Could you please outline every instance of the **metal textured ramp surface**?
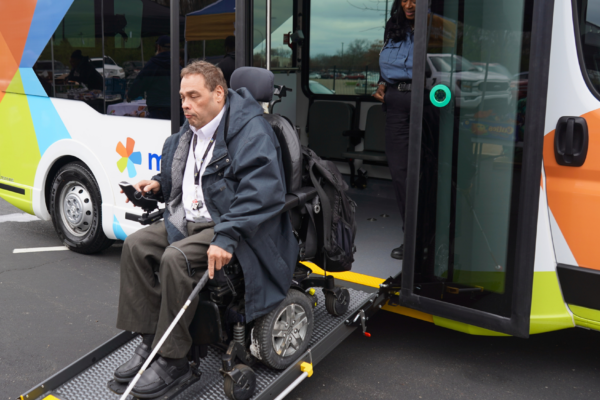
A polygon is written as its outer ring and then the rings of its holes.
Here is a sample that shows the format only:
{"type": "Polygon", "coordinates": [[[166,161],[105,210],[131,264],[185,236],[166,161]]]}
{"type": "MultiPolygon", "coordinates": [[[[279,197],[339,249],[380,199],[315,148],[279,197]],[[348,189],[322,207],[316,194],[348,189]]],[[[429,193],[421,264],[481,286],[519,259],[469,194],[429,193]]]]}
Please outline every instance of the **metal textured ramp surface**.
{"type": "MultiPolygon", "coordinates": [[[[132,340],[58,388],[51,393],[58,396],[62,400],[119,400],[119,396],[109,391],[106,385],[113,375],[114,370],[129,359],[142,338],[137,337],[132,340]]],[[[218,372],[222,365],[221,360],[222,352],[209,347],[208,356],[201,360],[200,367],[202,374],[201,379],[178,396],[176,400],[211,400],[222,399],[227,400],[223,390],[223,376],[218,372]]],[[[313,347],[328,334],[341,324],[370,297],[370,293],[349,289],[350,295],[350,306],[348,312],[341,317],[334,317],[328,314],[325,308],[325,299],[321,290],[317,290],[318,304],[314,311],[315,324],[313,330],[310,346],[313,347]]],[[[273,370],[257,362],[253,368],[257,375],[257,386],[254,398],[274,382],[285,371],[273,370]]]]}

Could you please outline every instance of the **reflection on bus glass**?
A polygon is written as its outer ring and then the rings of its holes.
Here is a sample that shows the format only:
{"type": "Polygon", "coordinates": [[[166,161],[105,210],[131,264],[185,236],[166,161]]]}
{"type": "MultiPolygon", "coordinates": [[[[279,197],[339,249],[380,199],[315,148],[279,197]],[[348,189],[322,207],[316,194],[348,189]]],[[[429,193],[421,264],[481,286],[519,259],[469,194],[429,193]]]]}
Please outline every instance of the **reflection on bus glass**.
{"type": "MultiPolygon", "coordinates": [[[[74,0],[33,68],[47,94],[52,97],[83,101],[99,113],[120,116],[147,117],[170,119],[170,44],[163,41],[170,33],[170,0],[74,0]]],[[[180,46],[176,50],[180,57],[180,67],[184,66],[187,54],[187,60],[202,58],[214,63],[234,61],[232,46],[226,47],[226,37],[234,42],[235,0],[180,0],[180,46]]]]}

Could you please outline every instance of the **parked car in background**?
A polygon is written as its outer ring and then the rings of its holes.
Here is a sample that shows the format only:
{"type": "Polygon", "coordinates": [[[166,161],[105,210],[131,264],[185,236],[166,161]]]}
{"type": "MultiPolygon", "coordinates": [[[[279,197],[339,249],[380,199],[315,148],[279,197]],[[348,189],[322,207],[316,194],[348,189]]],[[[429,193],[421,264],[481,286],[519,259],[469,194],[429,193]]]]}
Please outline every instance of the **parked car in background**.
{"type": "Polygon", "coordinates": [[[103,58],[91,58],[90,60],[98,72],[102,73],[103,66],[104,68],[104,74],[105,78],[116,77],[123,79],[126,77],[124,69],[117,65],[117,64],[110,56],[104,56],[104,66],[101,59],[103,58]]]}
{"type": "Polygon", "coordinates": [[[127,78],[128,78],[133,74],[137,75],[137,73],[139,73],[143,67],[143,65],[142,61],[125,61],[123,64],[123,69],[127,78]]]}
{"type": "Polygon", "coordinates": [[[309,83],[309,87],[310,91],[314,94],[335,94],[335,91],[330,89],[319,83],[315,81],[310,80],[309,83]]]}
{"type": "MultiPolygon", "coordinates": [[[[511,79],[513,75],[504,65],[497,63],[489,63],[488,66],[488,71],[494,72],[505,76],[509,79],[511,79]]],[[[482,62],[472,62],[472,64],[478,67],[481,71],[485,73],[486,63],[482,62]]]]}
{"type": "Polygon", "coordinates": [[[321,74],[320,74],[316,72],[312,72],[310,73],[309,74],[309,79],[321,79],[321,74]]]}
{"type": "MultiPolygon", "coordinates": [[[[52,64],[52,60],[38,60],[33,68],[37,75],[47,77],[53,72],[52,64]]],[[[61,76],[70,72],[69,68],[59,61],[55,60],[54,63],[54,76],[57,77],[61,76]]]]}
{"type": "Polygon", "coordinates": [[[487,76],[481,69],[462,56],[447,54],[427,54],[427,71],[431,70],[431,76],[426,78],[426,88],[430,90],[437,84],[443,84],[452,89],[456,106],[462,108],[476,108],[481,104],[483,92],[485,91],[485,101],[502,103],[506,105],[510,104],[512,97],[510,86],[510,79],[504,75],[494,71],[488,70],[487,76]]]}
{"type": "Polygon", "coordinates": [[[346,75],[345,79],[355,80],[360,79],[365,79],[365,74],[361,72],[356,72],[354,73],[353,73],[346,75]]]}
{"type": "MultiPolygon", "coordinates": [[[[321,74],[321,78],[324,79],[333,79],[334,77],[334,73],[332,72],[326,72],[321,74]]],[[[346,74],[340,72],[336,72],[335,74],[335,78],[338,79],[344,79],[346,75],[346,74]]]]}
{"type": "Polygon", "coordinates": [[[375,75],[369,75],[367,79],[363,78],[358,80],[354,88],[355,94],[360,95],[371,95],[376,92],[379,80],[379,74],[375,75]]]}

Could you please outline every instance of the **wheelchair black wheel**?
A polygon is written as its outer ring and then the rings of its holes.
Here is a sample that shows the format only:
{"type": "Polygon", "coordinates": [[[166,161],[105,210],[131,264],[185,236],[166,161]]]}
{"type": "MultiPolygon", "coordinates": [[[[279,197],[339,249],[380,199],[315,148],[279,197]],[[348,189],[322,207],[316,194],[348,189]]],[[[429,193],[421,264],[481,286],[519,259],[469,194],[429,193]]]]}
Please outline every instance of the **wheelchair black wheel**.
{"type": "Polygon", "coordinates": [[[246,400],[251,398],[256,388],[256,373],[249,366],[242,364],[236,364],[233,369],[239,369],[246,379],[245,385],[239,386],[235,383],[231,377],[227,375],[224,382],[224,390],[227,397],[231,400],[246,400]]]}
{"type": "Polygon", "coordinates": [[[254,328],[254,336],[258,342],[259,357],[263,363],[272,368],[281,370],[286,368],[305,352],[311,340],[314,322],[313,305],[307,295],[295,289],[290,289],[286,297],[279,306],[266,315],[256,320],[254,328]]]}
{"type": "Polygon", "coordinates": [[[348,289],[341,287],[343,288],[339,288],[337,296],[333,293],[329,291],[325,292],[325,304],[327,312],[331,315],[336,316],[340,316],[346,313],[348,309],[350,301],[350,295],[348,289]]]}

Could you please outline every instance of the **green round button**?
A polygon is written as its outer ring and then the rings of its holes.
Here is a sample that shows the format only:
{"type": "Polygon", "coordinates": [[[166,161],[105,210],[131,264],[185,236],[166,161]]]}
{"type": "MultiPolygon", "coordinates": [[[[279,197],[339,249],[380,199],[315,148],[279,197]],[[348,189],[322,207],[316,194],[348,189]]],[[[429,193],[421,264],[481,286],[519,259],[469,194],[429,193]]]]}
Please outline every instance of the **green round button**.
{"type": "Polygon", "coordinates": [[[437,107],[443,107],[447,105],[450,101],[451,97],[451,91],[447,86],[442,84],[438,84],[431,89],[430,96],[430,100],[433,105],[437,107]]]}

